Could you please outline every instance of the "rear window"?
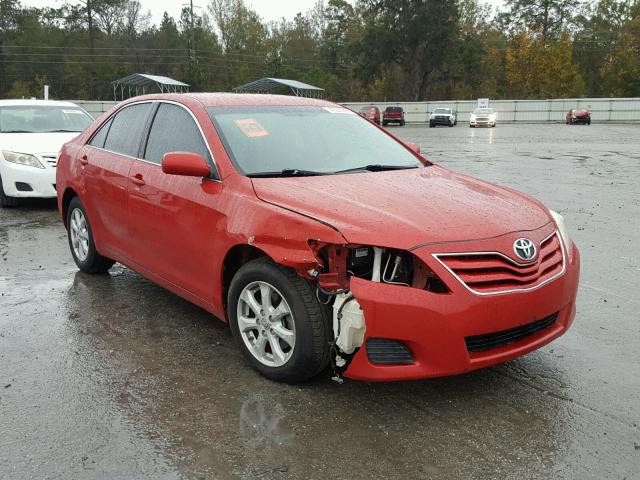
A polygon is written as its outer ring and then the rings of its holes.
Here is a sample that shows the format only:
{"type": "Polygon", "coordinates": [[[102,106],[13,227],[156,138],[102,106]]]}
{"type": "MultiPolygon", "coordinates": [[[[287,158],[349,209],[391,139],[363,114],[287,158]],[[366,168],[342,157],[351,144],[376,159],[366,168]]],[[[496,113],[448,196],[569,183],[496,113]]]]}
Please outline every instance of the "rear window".
{"type": "Polygon", "coordinates": [[[84,110],[73,106],[18,105],[0,107],[0,133],[43,133],[66,132],[82,132],[93,120],[84,110]]]}
{"type": "Polygon", "coordinates": [[[362,107],[360,111],[366,113],[373,112],[377,111],[377,107],[373,106],[370,106],[366,107],[362,107]]]}
{"type": "Polygon", "coordinates": [[[151,103],[146,103],[142,104],[137,104],[125,107],[116,114],[109,129],[106,140],[104,144],[104,148],[111,151],[129,156],[134,158],[138,156],[142,135],[148,115],[151,109],[151,103]]]}
{"type": "Polygon", "coordinates": [[[389,113],[402,113],[403,110],[402,107],[387,107],[385,111],[389,113]]]}

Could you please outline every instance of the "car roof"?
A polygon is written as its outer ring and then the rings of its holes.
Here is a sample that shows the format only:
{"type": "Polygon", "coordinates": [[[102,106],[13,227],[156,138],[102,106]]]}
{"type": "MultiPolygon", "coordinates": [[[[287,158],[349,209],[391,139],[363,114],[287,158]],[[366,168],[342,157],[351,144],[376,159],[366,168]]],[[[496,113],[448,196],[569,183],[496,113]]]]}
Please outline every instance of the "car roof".
{"type": "Polygon", "coordinates": [[[160,100],[171,100],[179,102],[188,98],[198,101],[205,107],[235,106],[314,106],[337,107],[335,103],[323,100],[283,95],[238,93],[184,93],[182,94],[153,94],[133,97],[127,101],[160,100]]]}
{"type": "Polygon", "coordinates": [[[64,101],[42,100],[35,100],[13,99],[8,100],[0,100],[0,107],[5,106],[49,106],[72,107],[80,107],[72,102],[64,101]]]}

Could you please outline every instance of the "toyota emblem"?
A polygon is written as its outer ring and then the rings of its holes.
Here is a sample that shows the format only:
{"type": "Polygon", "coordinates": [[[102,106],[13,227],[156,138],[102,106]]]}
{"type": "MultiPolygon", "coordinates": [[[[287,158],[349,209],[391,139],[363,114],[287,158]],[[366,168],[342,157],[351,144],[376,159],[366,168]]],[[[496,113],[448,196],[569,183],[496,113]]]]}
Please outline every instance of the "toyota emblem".
{"type": "Polygon", "coordinates": [[[534,259],[536,255],[536,248],[534,243],[530,239],[524,238],[518,238],[514,243],[514,251],[517,256],[521,259],[526,261],[530,261],[534,259]]]}

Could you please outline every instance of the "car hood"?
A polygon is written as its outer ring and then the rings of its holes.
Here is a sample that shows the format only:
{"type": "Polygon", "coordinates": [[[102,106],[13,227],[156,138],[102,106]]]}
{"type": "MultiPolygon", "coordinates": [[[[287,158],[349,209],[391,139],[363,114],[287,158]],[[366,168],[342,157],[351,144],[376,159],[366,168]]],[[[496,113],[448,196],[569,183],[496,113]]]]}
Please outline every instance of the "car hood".
{"type": "Polygon", "coordinates": [[[63,144],[78,136],[80,132],[56,132],[54,133],[0,133],[0,149],[30,154],[53,153],[59,153],[63,144]]]}
{"type": "Polygon", "coordinates": [[[376,245],[407,249],[430,243],[470,240],[493,237],[516,231],[534,230],[552,221],[549,212],[541,203],[524,194],[446,170],[437,166],[416,169],[324,176],[281,178],[252,178],[256,195],[262,200],[316,219],[337,229],[349,243],[376,245]]]}

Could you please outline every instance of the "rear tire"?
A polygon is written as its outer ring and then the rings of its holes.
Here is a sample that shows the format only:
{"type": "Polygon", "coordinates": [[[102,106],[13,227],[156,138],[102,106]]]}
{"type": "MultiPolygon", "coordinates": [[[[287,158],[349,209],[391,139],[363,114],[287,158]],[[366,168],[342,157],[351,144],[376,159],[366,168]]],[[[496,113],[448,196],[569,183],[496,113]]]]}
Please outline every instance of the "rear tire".
{"type": "Polygon", "coordinates": [[[115,261],[103,256],[98,253],[96,249],[90,224],[86,211],[82,203],[78,197],[74,197],[69,204],[67,212],[67,235],[72,256],[76,264],[81,271],[92,274],[105,273],[114,265],[115,261]]]}
{"type": "Polygon", "coordinates": [[[400,126],[405,126],[405,122],[403,119],[400,123],[400,126]]]}
{"type": "Polygon", "coordinates": [[[0,208],[14,207],[18,206],[18,199],[14,197],[10,197],[6,195],[4,191],[2,182],[2,178],[0,177],[0,208]]]}
{"type": "Polygon", "coordinates": [[[297,383],[315,376],[329,364],[329,343],[332,335],[329,309],[320,303],[311,284],[300,277],[292,270],[263,257],[249,262],[242,266],[235,275],[229,288],[227,312],[232,333],[245,358],[258,372],[270,379],[290,383],[297,383]],[[262,297],[267,294],[267,303],[262,297]]]}

